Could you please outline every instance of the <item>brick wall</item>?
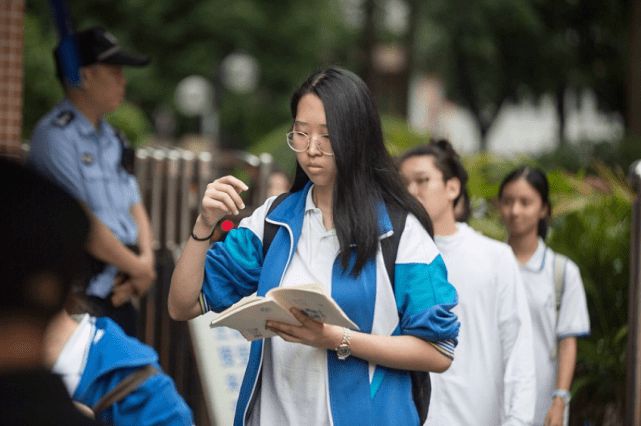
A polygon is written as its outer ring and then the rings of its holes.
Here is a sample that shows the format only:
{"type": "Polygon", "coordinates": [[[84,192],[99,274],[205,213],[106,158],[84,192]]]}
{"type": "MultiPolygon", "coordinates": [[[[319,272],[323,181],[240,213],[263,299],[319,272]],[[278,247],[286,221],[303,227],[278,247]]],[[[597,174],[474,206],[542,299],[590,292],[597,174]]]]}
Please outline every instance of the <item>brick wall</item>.
{"type": "Polygon", "coordinates": [[[22,113],[23,41],[24,10],[25,6],[24,0],[0,0],[0,141],[0,155],[18,156],[20,152],[22,113]]]}

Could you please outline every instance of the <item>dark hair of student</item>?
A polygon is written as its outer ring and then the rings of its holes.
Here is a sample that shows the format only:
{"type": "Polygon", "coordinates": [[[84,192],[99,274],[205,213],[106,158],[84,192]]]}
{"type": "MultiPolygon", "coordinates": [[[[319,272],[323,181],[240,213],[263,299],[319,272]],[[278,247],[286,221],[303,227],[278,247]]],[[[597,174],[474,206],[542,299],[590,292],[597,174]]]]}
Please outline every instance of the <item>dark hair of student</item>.
{"type": "Polygon", "coordinates": [[[551,215],[552,207],[549,197],[549,184],[545,173],[540,169],[527,166],[522,166],[510,172],[501,182],[498,195],[500,200],[502,197],[505,186],[510,183],[518,180],[523,179],[530,184],[531,187],[534,188],[541,198],[543,205],[547,207],[547,215],[538,221],[538,236],[545,240],[548,229],[548,222],[551,215]]]}
{"type": "Polygon", "coordinates": [[[455,219],[461,222],[467,222],[470,215],[470,202],[466,184],[468,180],[468,176],[467,172],[463,166],[459,156],[449,141],[445,139],[433,139],[427,144],[421,145],[411,149],[404,153],[400,158],[398,162],[399,165],[411,157],[424,156],[431,156],[434,160],[434,164],[441,172],[445,181],[455,178],[459,180],[461,188],[459,194],[454,201],[454,207],[461,207],[455,219]]]}
{"type": "MultiPolygon", "coordinates": [[[[382,200],[391,208],[399,208],[415,215],[427,231],[432,235],[431,221],[423,208],[408,192],[384,144],[380,119],[370,91],[362,80],[352,72],[336,67],[331,67],[312,74],[291,97],[291,117],[296,118],[298,103],[303,96],[310,93],[319,97],[323,104],[331,143],[335,157],[337,173],[333,194],[333,218],[341,251],[339,256],[343,267],[347,269],[351,255],[350,245],[355,244],[355,262],[351,272],[357,276],[366,262],[374,258],[378,250],[379,234],[376,205],[382,200]]],[[[291,193],[301,189],[310,180],[298,163],[291,193]]]]}
{"type": "Polygon", "coordinates": [[[89,234],[90,222],[82,207],[61,188],[35,172],[13,161],[0,158],[0,191],[3,195],[0,205],[0,236],[0,258],[0,274],[1,280],[0,315],[20,315],[43,321],[47,321],[61,310],[74,284],[85,281],[89,275],[85,246],[89,234]]]}

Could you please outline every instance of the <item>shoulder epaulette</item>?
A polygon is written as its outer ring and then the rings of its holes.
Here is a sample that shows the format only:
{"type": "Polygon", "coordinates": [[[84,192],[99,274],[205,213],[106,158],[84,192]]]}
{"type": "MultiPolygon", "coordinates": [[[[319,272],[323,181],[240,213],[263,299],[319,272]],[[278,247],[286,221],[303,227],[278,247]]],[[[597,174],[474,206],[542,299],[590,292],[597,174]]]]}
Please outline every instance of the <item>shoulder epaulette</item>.
{"type": "Polygon", "coordinates": [[[75,113],[74,115],[73,111],[67,110],[62,110],[56,117],[53,121],[54,125],[58,127],[64,127],[68,125],[75,117],[75,113]]]}

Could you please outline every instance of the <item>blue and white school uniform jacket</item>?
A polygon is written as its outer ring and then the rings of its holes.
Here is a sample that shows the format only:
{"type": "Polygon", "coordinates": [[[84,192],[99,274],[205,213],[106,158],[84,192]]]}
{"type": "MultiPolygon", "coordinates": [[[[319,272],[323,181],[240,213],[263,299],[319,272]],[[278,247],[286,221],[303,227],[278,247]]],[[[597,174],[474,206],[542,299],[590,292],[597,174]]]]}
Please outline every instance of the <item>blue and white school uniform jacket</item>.
{"type": "Polygon", "coordinates": [[[162,372],[156,352],[152,348],[125,334],[117,324],[107,317],[95,318],[95,329],[89,349],[86,365],[72,399],[91,407],[129,375],[138,369],[147,365],[153,366],[159,371],[147,379],[135,390],[97,415],[97,419],[104,423],[119,426],[138,425],[191,426],[193,422],[191,410],[178,393],[171,378],[162,372]]]}
{"type": "MultiPolygon", "coordinates": [[[[380,250],[375,260],[369,260],[358,277],[354,277],[344,270],[339,259],[335,260],[332,273],[331,295],[362,332],[387,335],[412,335],[433,343],[435,347],[448,356],[452,356],[459,328],[457,317],[451,310],[457,303],[457,294],[448,280],[445,265],[433,242],[414,216],[409,215],[399,246],[395,268],[395,284],[393,292],[380,250]]],[[[287,197],[266,217],[272,198],[241,222],[239,227],[228,234],[224,242],[214,244],[207,254],[202,292],[200,300],[203,311],[221,312],[240,299],[253,293],[263,296],[271,289],[279,286],[299,240],[304,216],[306,196],[312,184],[308,184],[305,188],[287,197]],[[262,241],[265,220],[279,226],[264,260],[262,241]]],[[[371,365],[366,361],[352,356],[343,362],[337,359],[335,352],[327,350],[327,376],[329,409],[333,425],[418,425],[419,419],[412,399],[410,374],[406,371],[371,365]]],[[[263,340],[253,341],[236,409],[234,425],[244,425],[248,417],[254,400],[258,395],[261,367],[263,360],[263,340]]],[[[389,237],[393,232],[387,211],[381,202],[379,210],[379,225],[381,238],[389,237]]]]}

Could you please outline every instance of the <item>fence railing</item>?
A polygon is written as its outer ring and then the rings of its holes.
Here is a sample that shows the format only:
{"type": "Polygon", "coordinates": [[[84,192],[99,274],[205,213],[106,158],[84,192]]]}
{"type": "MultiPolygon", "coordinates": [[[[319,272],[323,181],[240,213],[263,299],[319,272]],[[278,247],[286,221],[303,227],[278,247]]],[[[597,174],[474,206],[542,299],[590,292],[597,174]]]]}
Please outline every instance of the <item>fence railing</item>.
{"type": "Polygon", "coordinates": [[[163,369],[174,378],[177,387],[193,410],[197,425],[213,424],[211,403],[204,396],[199,376],[188,323],[171,321],[167,309],[167,299],[171,275],[175,261],[188,237],[199,210],[200,200],[207,184],[218,177],[236,170],[246,178],[250,190],[245,199],[249,211],[265,199],[267,180],[272,167],[272,158],[268,153],[257,156],[241,151],[226,151],[213,155],[208,152],[195,153],[190,151],[164,148],[143,148],[137,150],[135,171],[140,186],[142,198],[150,217],[154,235],[154,247],[157,257],[157,283],[143,300],[140,307],[141,329],[141,339],[156,349],[163,369]]]}

